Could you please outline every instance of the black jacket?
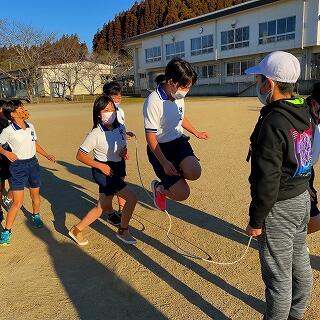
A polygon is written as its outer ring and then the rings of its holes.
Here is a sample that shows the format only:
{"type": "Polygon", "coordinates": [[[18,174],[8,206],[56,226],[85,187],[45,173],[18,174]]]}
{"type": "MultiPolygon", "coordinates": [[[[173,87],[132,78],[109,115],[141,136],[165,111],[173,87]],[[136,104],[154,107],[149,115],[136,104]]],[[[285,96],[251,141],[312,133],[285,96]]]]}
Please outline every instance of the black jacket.
{"type": "Polygon", "coordinates": [[[278,100],[262,108],[259,119],[250,138],[251,144],[251,173],[249,179],[251,187],[251,195],[252,199],[249,210],[250,220],[249,225],[254,228],[261,228],[265,219],[275,203],[275,202],[292,198],[302,193],[307,189],[312,167],[312,139],[313,125],[308,106],[302,98],[286,100],[278,100]]]}

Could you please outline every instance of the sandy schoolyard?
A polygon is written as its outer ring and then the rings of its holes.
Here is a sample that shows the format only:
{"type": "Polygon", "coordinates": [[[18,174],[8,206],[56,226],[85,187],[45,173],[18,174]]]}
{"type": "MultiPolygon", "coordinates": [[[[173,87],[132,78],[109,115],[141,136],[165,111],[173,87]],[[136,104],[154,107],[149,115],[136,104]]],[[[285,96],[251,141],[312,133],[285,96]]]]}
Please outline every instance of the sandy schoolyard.
{"type": "MultiPolygon", "coordinates": [[[[42,214],[46,226],[40,230],[33,229],[30,223],[31,204],[26,190],[27,200],[14,225],[11,246],[0,248],[1,269],[0,274],[0,319],[101,320],[209,319],[222,320],[231,319],[248,320],[261,319],[264,308],[264,287],[261,279],[256,241],[253,242],[245,259],[236,265],[227,267],[214,265],[182,256],[165,236],[169,221],[165,214],[155,210],[140,184],[135,161],[135,145],[133,141],[128,143],[131,159],[127,163],[127,180],[139,199],[131,226],[133,235],[139,240],[136,246],[125,245],[115,237],[115,227],[108,225],[103,217],[84,232],[90,243],[85,247],[78,247],[67,235],[67,230],[84,216],[97,200],[97,188],[91,178],[91,170],[75,160],[75,155],[80,144],[92,127],[91,104],[51,104],[27,106],[31,113],[30,122],[35,125],[40,144],[49,152],[55,154],[58,163],[51,163],[39,155],[42,172],[42,214]]],[[[248,182],[249,166],[245,160],[248,148],[248,139],[259,114],[259,104],[257,98],[187,98],[187,114],[197,128],[210,132],[210,139],[204,142],[191,137],[195,153],[201,161],[203,172],[199,180],[191,183],[192,192],[188,201],[181,203],[169,201],[168,209],[173,221],[172,238],[180,246],[194,254],[220,261],[233,261],[240,257],[249,239],[243,234],[248,220],[247,211],[250,199],[248,182]]],[[[136,133],[139,141],[140,164],[145,184],[150,193],[150,183],[154,176],[146,157],[142,113],[142,102],[136,100],[122,104],[126,114],[127,129],[136,133]]],[[[320,248],[319,243],[320,233],[308,237],[314,277],[312,299],[306,320],[320,320],[320,248]]],[[[316,167],[317,187],[320,188],[320,170],[316,167]]]]}

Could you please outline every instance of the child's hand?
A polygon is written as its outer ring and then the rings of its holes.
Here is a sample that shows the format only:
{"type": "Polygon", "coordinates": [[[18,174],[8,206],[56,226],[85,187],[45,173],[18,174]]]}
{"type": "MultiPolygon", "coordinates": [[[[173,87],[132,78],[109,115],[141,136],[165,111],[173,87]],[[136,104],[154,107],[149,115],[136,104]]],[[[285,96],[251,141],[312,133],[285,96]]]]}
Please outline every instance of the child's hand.
{"type": "Polygon", "coordinates": [[[129,140],[133,137],[137,137],[136,136],[133,132],[126,132],[127,140],[129,140]]]}
{"type": "Polygon", "coordinates": [[[47,154],[46,157],[49,161],[55,162],[56,160],[54,155],[47,154]]]}
{"type": "Polygon", "coordinates": [[[197,131],[196,136],[198,139],[202,139],[206,140],[210,137],[209,136],[207,132],[198,132],[197,131]]]}
{"type": "Polygon", "coordinates": [[[248,236],[251,236],[256,237],[262,234],[262,228],[258,228],[258,229],[251,227],[248,223],[247,229],[246,227],[246,232],[248,236]]]}
{"type": "Polygon", "coordinates": [[[119,156],[125,160],[129,160],[129,156],[128,152],[127,147],[125,147],[120,151],[119,156]]]}
{"type": "Polygon", "coordinates": [[[18,159],[16,155],[12,152],[7,151],[4,155],[6,156],[9,161],[10,159],[10,162],[13,162],[17,160],[18,159]]]}
{"type": "Polygon", "coordinates": [[[103,163],[100,163],[99,168],[102,172],[104,174],[107,176],[112,176],[113,172],[112,174],[112,169],[107,165],[103,163]]]}

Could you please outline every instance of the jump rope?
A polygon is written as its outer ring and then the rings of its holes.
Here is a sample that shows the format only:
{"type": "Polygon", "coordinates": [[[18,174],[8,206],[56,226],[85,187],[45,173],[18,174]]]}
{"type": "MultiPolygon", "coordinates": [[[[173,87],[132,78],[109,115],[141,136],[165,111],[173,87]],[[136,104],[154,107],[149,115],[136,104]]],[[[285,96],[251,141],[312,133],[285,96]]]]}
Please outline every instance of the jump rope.
{"type": "MultiPolygon", "coordinates": [[[[176,251],[182,255],[193,259],[204,261],[211,264],[228,266],[236,264],[243,260],[246,255],[248,251],[253,237],[251,235],[248,242],[248,243],[244,252],[242,256],[238,259],[234,261],[230,262],[223,262],[215,261],[211,259],[202,258],[202,257],[195,255],[183,249],[178,245],[171,239],[170,234],[172,227],[172,220],[171,215],[165,210],[161,211],[163,210],[158,209],[159,211],[164,212],[167,216],[169,221],[169,225],[168,229],[166,233],[166,237],[177,250],[176,251]]],[[[138,143],[137,137],[135,136],[134,135],[135,141],[135,152],[136,164],[140,181],[142,187],[147,196],[153,201],[153,199],[147,191],[147,190],[144,185],[142,178],[139,162],[138,143]]]]}

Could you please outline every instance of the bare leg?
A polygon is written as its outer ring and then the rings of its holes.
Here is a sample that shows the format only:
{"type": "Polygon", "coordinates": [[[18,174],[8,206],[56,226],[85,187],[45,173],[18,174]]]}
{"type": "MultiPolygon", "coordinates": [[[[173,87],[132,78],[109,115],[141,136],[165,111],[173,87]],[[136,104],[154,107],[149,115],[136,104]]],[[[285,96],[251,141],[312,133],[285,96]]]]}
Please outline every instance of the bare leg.
{"type": "Polygon", "coordinates": [[[90,210],[87,214],[80,222],[76,227],[81,231],[95,221],[102,215],[103,209],[107,207],[112,206],[112,200],[113,196],[105,196],[104,194],[100,194],[99,197],[99,201],[97,205],[97,206],[90,210]]]}
{"type": "Polygon", "coordinates": [[[29,188],[30,198],[31,196],[33,210],[33,214],[38,214],[40,211],[40,188],[29,188]]]}
{"type": "Polygon", "coordinates": [[[196,157],[192,156],[189,156],[187,157],[181,161],[180,166],[181,171],[182,169],[182,174],[185,179],[188,180],[196,180],[200,178],[201,174],[201,167],[199,162],[196,157]]]}
{"type": "Polygon", "coordinates": [[[19,211],[23,204],[24,194],[24,190],[21,190],[17,191],[13,191],[13,203],[11,207],[8,212],[6,222],[6,229],[11,229],[12,227],[18,211],[19,211]]]}
{"type": "Polygon", "coordinates": [[[121,220],[121,228],[127,228],[133,212],[136,205],[137,201],[136,197],[132,191],[127,186],[117,193],[117,196],[119,196],[125,200],[125,204],[122,211],[121,220]]]}

